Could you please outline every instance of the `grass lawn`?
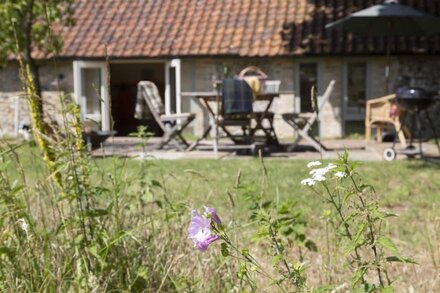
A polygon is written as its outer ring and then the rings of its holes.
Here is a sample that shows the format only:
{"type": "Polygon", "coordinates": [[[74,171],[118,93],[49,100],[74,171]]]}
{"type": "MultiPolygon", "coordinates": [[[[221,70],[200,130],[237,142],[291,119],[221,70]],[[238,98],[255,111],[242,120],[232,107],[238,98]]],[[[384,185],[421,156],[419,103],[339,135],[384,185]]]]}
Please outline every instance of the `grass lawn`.
{"type": "MultiPolygon", "coordinates": [[[[91,159],[92,185],[107,188],[112,188],[107,175],[111,173],[119,180],[128,184],[125,188],[121,188],[120,201],[130,210],[131,201],[137,201],[136,195],[150,201],[168,202],[187,210],[181,229],[185,233],[192,208],[200,209],[205,206],[215,207],[219,215],[226,224],[249,221],[249,203],[234,188],[239,173],[242,184],[257,192],[262,185],[264,180],[262,164],[258,159],[248,158],[221,160],[155,160],[142,162],[132,159],[107,158],[103,159],[91,159]],[[142,180],[149,184],[139,184],[142,180]]],[[[440,289],[440,284],[435,280],[439,272],[440,252],[440,220],[438,212],[440,205],[440,166],[416,160],[406,161],[388,162],[361,162],[358,171],[364,182],[373,185],[380,198],[381,205],[400,216],[389,220],[389,226],[384,227],[407,257],[413,257],[420,265],[405,265],[404,270],[395,268],[398,292],[413,286],[418,292],[440,289]]],[[[267,172],[267,188],[264,196],[268,199],[279,201],[291,199],[297,202],[296,207],[308,221],[307,234],[316,241],[319,251],[324,250],[325,226],[322,216],[326,203],[308,187],[300,185],[300,181],[308,176],[307,161],[271,158],[264,161],[267,172]]],[[[35,183],[46,179],[43,164],[36,148],[24,147],[18,150],[18,156],[29,181],[35,183]]],[[[321,270],[323,265],[319,255],[309,254],[308,277],[314,285],[325,281],[321,270]]],[[[255,250],[259,250],[263,248],[250,240],[256,229],[255,225],[249,224],[246,229],[242,228],[237,232],[243,243],[255,250]]],[[[211,259],[212,255],[219,256],[219,248],[213,246],[208,254],[188,253],[194,260],[186,259],[187,264],[193,261],[206,264],[206,259],[211,259]]],[[[184,245],[193,246],[184,236],[181,240],[184,245]]],[[[134,211],[137,215],[145,214],[146,210],[139,209],[134,211]]],[[[10,172],[15,173],[15,167],[11,167],[10,172]]],[[[215,287],[202,287],[204,290],[215,287]]],[[[175,272],[179,276],[185,274],[175,272]]]]}

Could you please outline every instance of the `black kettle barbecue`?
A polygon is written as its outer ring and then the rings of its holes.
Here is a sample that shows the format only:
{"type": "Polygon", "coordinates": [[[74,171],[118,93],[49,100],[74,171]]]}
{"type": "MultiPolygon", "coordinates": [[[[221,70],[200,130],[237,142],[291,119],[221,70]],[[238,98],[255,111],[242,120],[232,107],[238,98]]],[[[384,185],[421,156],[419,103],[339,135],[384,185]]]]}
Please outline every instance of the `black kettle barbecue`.
{"type": "Polygon", "coordinates": [[[399,106],[408,111],[420,111],[425,110],[430,107],[433,101],[433,93],[429,93],[422,88],[414,87],[402,87],[397,90],[396,95],[397,102],[399,106]]]}
{"type": "MultiPolygon", "coordinates": [[[[440,147],[437,138],[437,134],[433,123],[429,115],[428,111],[433,103],[435,93],[430,92],[418,87],[402,87],[397,89],[396,96],[397,103],[402,109],[406,110],[407,114],[411,115],[412,121],[410,129],[411,129],[411,136],[409,146],[398,152],[404,154],[409,158],[414,158],[417,154],[423,158],[421,132],[421,114],[424,113],[433,132],[436,144],[440,153],[440,147]],[[419,146],[417,147],[413,146],[415,130],[416,126],[419,139],[419,146]]],[[[396,142],[394,140],[392,147],[385,149],[383,154],[385,159],[386,160],[390,161],[395,159],[397,153],[395,147],[396,142]]],[[[404,126],[406,119],[403,119],[402,128],[404,126]]]]}

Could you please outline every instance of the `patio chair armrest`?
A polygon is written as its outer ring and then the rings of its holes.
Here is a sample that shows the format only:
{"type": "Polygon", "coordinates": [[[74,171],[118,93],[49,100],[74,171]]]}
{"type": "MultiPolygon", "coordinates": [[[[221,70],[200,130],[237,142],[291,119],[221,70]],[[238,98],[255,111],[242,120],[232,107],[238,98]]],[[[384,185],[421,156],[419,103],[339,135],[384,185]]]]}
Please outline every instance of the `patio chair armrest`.
{"type": "Polygon", "coordinates": [[[315,113],[313,112],[305,112],[301,113],[298,113],[298,118],[307,119],[309,119],[313,117],[314,114],[315,116],[315,113]]]}
{"type": "Polygon", "coordinates": [[[283,118],[292,120],[297,119],[307,119],[311,118],[314,114],[313,112],[305,112],[301,113],[283,113],[282,116],[283,118]]]}
{"type": "Polygon", "coordinates": [[[370,106],[376,105],[380,105],[385,103],[389,103],[391,100],[395,99],[396,95],[394,94],[390,94],[392,95],[389,95],[377,98],[371,99],[366,101],[367,106],[372,105],[370,106]]]}
{"type": "Polygon", "coordinates": [[[174,121],[180,119],[192,119],[196,116],[195,115],[194,113],[181,113],[179,114],[165,114],[160,116],[160,119],[163,121],[174,121]]]}

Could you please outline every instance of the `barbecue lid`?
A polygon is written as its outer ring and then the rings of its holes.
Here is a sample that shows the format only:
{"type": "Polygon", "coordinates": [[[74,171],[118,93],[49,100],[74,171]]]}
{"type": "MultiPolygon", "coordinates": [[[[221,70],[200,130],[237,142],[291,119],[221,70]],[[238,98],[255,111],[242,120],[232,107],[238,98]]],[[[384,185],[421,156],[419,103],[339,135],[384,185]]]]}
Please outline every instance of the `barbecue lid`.
{"type": "Polygon", "coordinates": [[[431,95],[428,94],[424,89],[416,87],[402,87],[397,89],[396,96],[397,99],[431,99],[431,95]]]}

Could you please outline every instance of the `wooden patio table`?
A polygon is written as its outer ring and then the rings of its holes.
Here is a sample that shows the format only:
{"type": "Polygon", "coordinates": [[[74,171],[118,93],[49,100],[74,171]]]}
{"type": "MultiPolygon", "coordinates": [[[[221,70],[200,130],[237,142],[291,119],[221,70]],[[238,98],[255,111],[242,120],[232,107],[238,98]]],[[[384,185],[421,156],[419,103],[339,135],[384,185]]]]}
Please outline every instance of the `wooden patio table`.
{"type": "MultiPolygon", "coordinates": [[[[200,138],[195,141],[187,150],[189,151],[197,147],[201,140],[205,139],[213,128],[216,130],[214,148],[216,149],[218,145],[218,134],[217,130],[219,125],[223,129],[229,138],[236,142],[225,128],[225,126],[218,124],[218,109],[220,109],[220,95],[216,92],[212,91],[210,92],[182,92],[180,96],[195,98],[202,107],[207,110],[211,122],[205,130],[200,138]],[[217,108],[216,112],[211,105],[215,101],[217,108]]],[[[270,108],[275,98],[279,96],[279,93],[260,93],[255,99],[255,101],[267,101],[263,111],[257,113],[260,115],[252,115],[252,117],[256,122],[256,127],[252,128],[250,132],[251,139],[254,136],[256,131],[260,129],[263,130],[268,141],[275,144],[279,145],[277,138],[270,135],[270,131],[264,128],[262,121],[268,117],[270,108]]]]}

